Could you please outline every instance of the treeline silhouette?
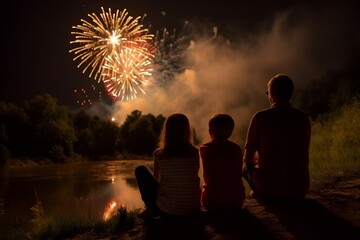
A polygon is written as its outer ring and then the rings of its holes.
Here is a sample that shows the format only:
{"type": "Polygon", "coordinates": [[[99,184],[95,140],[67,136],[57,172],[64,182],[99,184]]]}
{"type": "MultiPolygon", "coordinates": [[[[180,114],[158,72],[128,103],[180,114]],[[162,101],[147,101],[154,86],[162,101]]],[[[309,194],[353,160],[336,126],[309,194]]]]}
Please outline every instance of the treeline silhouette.
{"type": "Polygon", "coordinates": [[[360,73],[358,63],[356,63],[348,66],[345,70],[333,71],[329,71],[322,77],[317,79],[315,78],[310,80],[309,84],[307,84],[305,88],[299,89],[295,89],[294,95],[291,101],[293,105],[295,105],[299,108],[308,113],[313,121],[318,120],[322,121],[330,118],[339,113],[342,107],[353,100],[358,100],[360,93],[360,73]]]}
{"type": "MultiPolygon", "coordinates": [[[[120,158],[133,155],[143,155],[150,156],[155,149],[162,126],[165,120],[163,115],[155,116],[151,114],[143,115],[139,110],[134,110],[120,126],[109,118],[104,118],[91,114],[85,110],[70,111],[68,107],[60,105],[54,97],[48,94],[36,95],[33,99],[17,104],[0,101],[0,165],[5,164],[8,159],[30,159],[35,161],[50,160],[56,164],[83,158],[93,160],[120,158]]],[[[296,89],[292,100],[292,104],[308,113],[312,120],[318,122],[326,121],[330,118],[339,113],[343,106],[352,101],[359,101],[360,85],[360,77],[359,72],[356,68],[352,71],[348,70],[329,73],[320,79],[314,79],[303,89],[296,89]]],[[[193,129],[195,144],[199,143],[195,130],[193,129]]]]}
{"type": "Polygon", "coordinates": [[[76,112],[72,112],[65,106],[59,105],[56,99],[48,94],[34,96],[34,99],[16,105],[12,103],[0,102],[0,160],[3,165],[9,159],[30,159],[35,161],[50,160],[56,163],[61,163],[78,158],[84,158],[92,160],[98,160],[106,158],[114,158],[128,154],[147,155],[151,155],[156,147],[161,128],[165,119],[162,115],[155,116],[151,114],[143,115],[140,111],[136,110],[129,115],[121,126],[109,119],[100,117],[96,115],[92,115],[83,109],[76,112]]]}

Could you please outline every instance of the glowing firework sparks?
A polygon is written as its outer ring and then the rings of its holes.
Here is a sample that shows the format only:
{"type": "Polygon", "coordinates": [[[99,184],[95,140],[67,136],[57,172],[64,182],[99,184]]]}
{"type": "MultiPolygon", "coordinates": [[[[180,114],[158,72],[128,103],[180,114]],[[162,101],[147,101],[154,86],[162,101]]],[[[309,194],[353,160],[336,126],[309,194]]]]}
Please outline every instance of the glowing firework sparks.
{"type": "Polygon", "coordinates": [[[92,99],[96,94],[97,96],[97,101],[101,102],[102,100],[102,92],[97,90],[97,89],[93,83],[90,90],[89,88],[87,92],[84,88],[78,89],[74,89],[74,91],[73,91],[77,98],[76,103],[82,106],[91,106],[92,104],[92,99]]]}
{"type": "Polygon", "coordinates": [[[73,60],[75,61],[79,60],[78,68],[84,65],[83,73],[91,69],[89,77],[94,76],[94,79],[100,81],[105,79],[108,91],[113,97],[124,99],[126,95],[133,99],[136,97],[137,91],[145,92],[141,86],[147,82],[150,70],[148,66],[150,66],[154,53],[150,43],[154,36],[148,33],[148,29],[143,28],[143,25],[139,24],[140,17],[134,18],[128,15],[126,9],[122,11],[117,10],[116,13],[112,13],[110,7],[107,13],[102,7],[102,12],[99,17],[93,13],[88,15],[92,20],[92,24],[88,21],[81,19],[82,25],[72,26],[78,31],[70,32],[75,36],[75,40],[69,43],[81,45],[68,52],[74,52],[76,56],[73,60]]]}
{"type": "Polygon", "coordinates": [[[151,67],[151,60],[150,55],[146,54],[145,55],[143,51],[139,51],[136,47],[131,49],[126,49],[119,52],[115,52],[114,55],[110,55],[105,59],[107,60],[103,68],[107,70],[103,72],[104,77],[103,81],[108,92],[113,98],[119,98],[123,100],[135,99],[139,91],[145,94],[143,87],[147,84],[149,79],[151,76],[151,72],[153,69],[151,67]]]}

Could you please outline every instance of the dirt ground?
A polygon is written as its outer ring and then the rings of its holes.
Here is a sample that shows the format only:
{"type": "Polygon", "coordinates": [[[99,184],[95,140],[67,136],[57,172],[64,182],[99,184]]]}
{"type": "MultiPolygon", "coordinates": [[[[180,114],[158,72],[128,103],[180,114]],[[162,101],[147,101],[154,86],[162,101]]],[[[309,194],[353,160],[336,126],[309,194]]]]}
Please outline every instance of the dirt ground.
{"type": "Polygon", "coordinates": [[[310,192],[305,201],[299,202],[263,202],[256,199],[245,199],[244,206],[242,212],[236,213],[213,216],[200,216],[196,218],[176,220],[168,219],[161,219],[148,223],[139,220],[134,228],[120,235],[84,236],[80,239],[97,239],[102,240],[119,239],[148,240],[152,239],[161,240],[220,240],[255,239],[285,239],[308,240],[323,239],[360,240],[360,177],[356,176],[340,181],[332,185],[315,192],[310,192]]]}

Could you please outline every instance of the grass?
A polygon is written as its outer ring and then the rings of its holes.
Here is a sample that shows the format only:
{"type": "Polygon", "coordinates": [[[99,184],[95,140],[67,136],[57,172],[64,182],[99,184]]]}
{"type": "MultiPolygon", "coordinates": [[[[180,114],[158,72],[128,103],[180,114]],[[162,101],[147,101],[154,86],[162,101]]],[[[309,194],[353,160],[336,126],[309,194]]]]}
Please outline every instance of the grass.
{"type": "Polygon", "coordinates": [[[118,234],[123,232],[128,229],[131,229],[135,224],[136,217],[134,212],[123,208],[119,208],[116,213],[109,220],[95,219],[86,219],[74,214],[47,216],[40,201],[38,201],[31,209],[33,216],[29,221],[25,221],[21,224],[17,224],[17,226],[7,226],[7,228],[0,227],[1,236],[0,234],[0,239],[5,239],[9,240],[14,239],[60,240],[65,239],[70,239],[76,236],[81,236],[76,239],[91,239],[91,236],[87,237],[87,233],[102,234],[118,234]]]}
{"type": "Polygon", "coordinates": [[[350,103],[344,106],[339,113],[335,114],[325,121],[312,122],[312,136],[310,148],[310,161],[309,165],[312,188],[316,189],[326,184],[332,183],[340,178],[355,174],[359,174],[360,170],[360,102],[358,97],[350,103]]]}

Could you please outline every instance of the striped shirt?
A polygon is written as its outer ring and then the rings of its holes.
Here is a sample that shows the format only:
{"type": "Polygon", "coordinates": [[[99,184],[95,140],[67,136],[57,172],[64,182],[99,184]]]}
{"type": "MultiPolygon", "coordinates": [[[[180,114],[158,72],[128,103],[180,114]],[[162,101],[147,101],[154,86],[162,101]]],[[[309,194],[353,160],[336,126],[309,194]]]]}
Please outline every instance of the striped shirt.
{"type": "Polygon", "coordinates": [[[160,210],[171,215],[182,216],[190,215],[195,212],[200,210],[200,197],[201,193],[200,184],[200,179],[198,175],[199,167],[199,156],[198,151],[194,151],[194,153],[188,157],[176,157],[164,156],[155,151],[154,160],[159,165],[160,179],[160,185],[158,189],[157,205],[160,210]]]}

